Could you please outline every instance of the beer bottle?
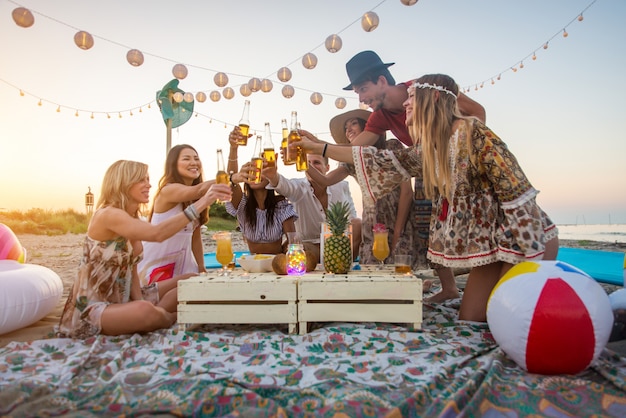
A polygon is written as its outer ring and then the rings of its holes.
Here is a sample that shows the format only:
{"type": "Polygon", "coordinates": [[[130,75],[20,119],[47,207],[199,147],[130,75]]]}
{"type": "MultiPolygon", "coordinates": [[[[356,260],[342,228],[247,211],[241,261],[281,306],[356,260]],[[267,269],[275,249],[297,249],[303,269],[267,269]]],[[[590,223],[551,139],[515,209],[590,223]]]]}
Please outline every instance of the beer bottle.
{"type": "Polygon", "coordinates": [[[271,137],[271,133],[270,126],[269,122],[265,122],[265,131],[263,139],[263,158],[267,161],[268,167],[276,167],[276,156],[274,146],[271,137]]]}
{"type": "Polygon", "coordinates": [[[251,161],[253,163],[253,167],[250,168],[248,176],[248,180],[253,183],[257,184],[261,182],[261,171],[263,168],[263,160],[262,156],[263,152],[262,136],[257,135],[256,142],[253,155],[251,161]]]}
{"type": "Polygon", "coordinates": [[[246,146],[248,137],[250,123],[249,118],[250,100],[245,100],[244,104],[244,108],[241,119],[238,125],[241,131],[243,138],[238,141],[238,145],[246,146]]]}
{"type": "Polygon", "coordinates": [[[281,146],[282,154],[282,158],[284,165],[291,165],[294,163],[292,162],[288,162],[287,157],[287,149],[289,130],[288,128],[286,119],[282,119],[281,121],[282,127],[282,137],[281,146]]]}
{"type": "Polygon", "coordinates": [[[299,141],[301,138],[298,132],[297,127],[298,127],[297,120],[297,112],[292,110],[291,115],[291,129],[288,136],[286,153],[285,162],[287,164],[292,164],[296,163],[296,159],[298,151],[297,149],[291,149],[290,144],[293,142],[299,141]]]}
{"type": "MultiPolygon", "coordinates": [[[[308,164],[306,151],[305,149],[301,147],[297,147],[296,163],[296,167],[297,171],[306,171],[308,168],[308,164]]],[[[297,133],[300,129],[300,123],[298,123],[297,126],[297,133]]],[[[301,137],[298,133],[298,138],[302,139],[301,138],[301,137]]]]}
{"type": "Polygon", "coordinates": [[[226,174],[225,167],[222,149],[217,149],[217,165],[216,184],[229,184],[229,176],[227,172],[226,174]]]}

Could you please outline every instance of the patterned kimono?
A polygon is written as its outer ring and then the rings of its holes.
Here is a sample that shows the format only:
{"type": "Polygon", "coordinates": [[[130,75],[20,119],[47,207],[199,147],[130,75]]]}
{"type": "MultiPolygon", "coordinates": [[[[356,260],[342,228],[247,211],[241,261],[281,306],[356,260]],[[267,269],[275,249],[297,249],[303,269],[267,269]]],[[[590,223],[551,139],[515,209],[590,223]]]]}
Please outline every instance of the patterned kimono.
{"type": "MultiPolygon", "coordinates": [[[[558,233],[556,226],[537,204],[535,199],[538,191],[532,187],[513,155],[499,137],[478,120],[473,120],[469,133],[465,123],[450,138],[449,156],[452,174],[452,198],[450,202],[440,194],[433,199],[433,212],[431,216],[428,256],[429,261],[449,267],[474,267],[502,261],[514,264],[527,260],[534,260],[543,258],[546,242],[556,237],[558,233]]],[[[417,146],[397,151],[378,151],[372,147],[353,147],[353,159],[358,181],[364,192],[364,198],[375,200],[382,196],[402,181],[412,177],[422,178],[422,167],[421,148],[417,146]]]]}
{"type": "MultiPolygon", "coordinates": [[[[101,314],[109,304],[129,302],[133,268],[140,260],[142,256],[133,256],[133,247],[126,238],[122,237],[107,241],[97,241],[86,236],[83,248],[83,255],[80,262],[78,276],[71,289],[61,317],[58,331],[60,336],[83,339],[101,333],[101,314]]],[[[158,302],[158,291],[155,283],[142,289],[143,297],[154,303],[158,302]]]]}

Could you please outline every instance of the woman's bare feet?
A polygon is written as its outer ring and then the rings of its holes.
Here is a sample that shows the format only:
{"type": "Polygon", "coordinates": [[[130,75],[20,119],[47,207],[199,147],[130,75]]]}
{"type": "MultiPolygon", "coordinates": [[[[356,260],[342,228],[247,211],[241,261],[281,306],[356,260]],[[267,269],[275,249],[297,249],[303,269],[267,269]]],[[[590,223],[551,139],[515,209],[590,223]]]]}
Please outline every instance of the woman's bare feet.
{"type": "Polygon", "coordinates": [[[427,303],[441,303],[447,300],[455,299],[461,297],[457,287],[453,289],[443,289],[439,292],[423,300],[427,303]]]}

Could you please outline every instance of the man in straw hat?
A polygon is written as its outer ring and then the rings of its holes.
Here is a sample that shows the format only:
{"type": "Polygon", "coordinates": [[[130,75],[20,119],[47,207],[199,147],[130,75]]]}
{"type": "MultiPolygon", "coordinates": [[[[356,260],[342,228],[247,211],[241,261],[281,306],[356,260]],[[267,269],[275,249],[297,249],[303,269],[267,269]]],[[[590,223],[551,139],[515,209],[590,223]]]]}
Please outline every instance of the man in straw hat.
{"type": "MultiPolygon", "coordinates": [[[[396,63],[384,63],[380,57],[373,51],[362,51],[350,59],[346,64],[346,70],[350,83],[343,90],[353,90],[359,95],[359,101],[370,107],[373,111],[366,124],[365,130],[352,141],[352,145],[373,145],[381,134],[389,130],[405,145],[412,146],[413,142],[406,127],[406,114],[403,104],[408,98],[407,90],[413,81],[397,84],[388,68],[396,63]]],[[[422,182],[416,178],[414,196],[415,223],[417,242],[416,248],[418,257],[425,259],[428,246],[428,238],[432,203],[425,198],[422,182]]],[[[441,292],[428,299],[433,302],[439,302],[459,296],[453,272],[450,268],[437,265],[433,265],[441,282],[442,288],[441,292]]],[[[465,115],[475,116],[484,122],[486,118],[483,106],[459,92],[458,103],[460,111],[465,115]]]]}

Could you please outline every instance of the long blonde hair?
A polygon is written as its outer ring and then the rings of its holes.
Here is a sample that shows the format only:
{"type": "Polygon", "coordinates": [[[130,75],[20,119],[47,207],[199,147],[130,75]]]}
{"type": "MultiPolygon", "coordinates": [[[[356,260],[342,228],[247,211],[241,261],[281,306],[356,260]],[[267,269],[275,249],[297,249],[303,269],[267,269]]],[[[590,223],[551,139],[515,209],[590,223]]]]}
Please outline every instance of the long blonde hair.
{"type": "MultiPolygon", "coordinates": [[[[110,206],[126,210],[130,200],[129,191],[133,185],[142,181],[148,176],[148,166],[140,162],[124,160],[118,160],[109,167],[106,172],[103,179],[100,196],[96,208],[100,208],[110,206]]],[[[137,217],[145,210],[145,205],[141,204],[134,216],[137,217]]]]}
{"type": "Polygon", "coordinates": [[[423,162],[424,189],[426,197],[433,199],[437,194],[441,194],[451,200],[452,170],[449,154],[450,138],[452,134],[452,127],[455,120],[463,118],[457,106],[457,99],[459,92],[456,82],[449,76],[442,74],[429,74],[416,79],[410,89],[414,91],[413,102],[413,113],[411,119],[407,121],[407,128],[415,144],[421,147],[423,162]]]}

